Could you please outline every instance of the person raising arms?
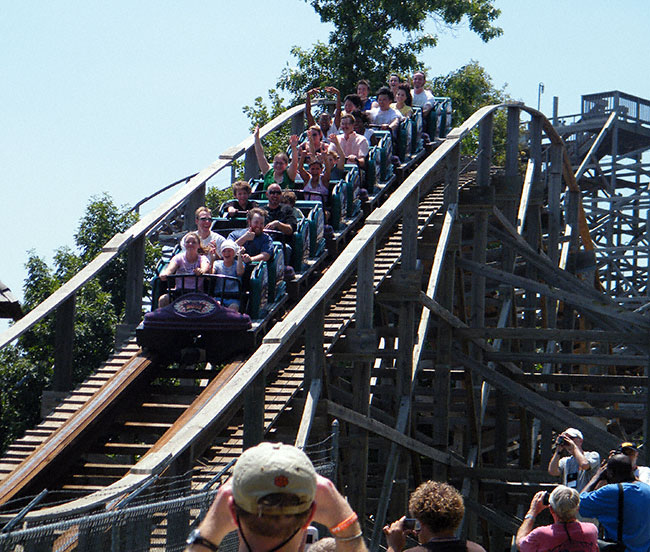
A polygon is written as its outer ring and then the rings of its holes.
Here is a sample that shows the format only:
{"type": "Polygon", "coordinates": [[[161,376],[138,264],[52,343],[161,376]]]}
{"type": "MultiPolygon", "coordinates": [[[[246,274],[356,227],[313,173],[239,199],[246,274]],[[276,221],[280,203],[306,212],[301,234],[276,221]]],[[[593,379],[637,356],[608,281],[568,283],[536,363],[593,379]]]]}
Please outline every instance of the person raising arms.
{"type": "Polygon", "coordinates": [[[276,154],[273,160],[273,166],[270,165],[266,159],[260,137],[260,130],[258,125],[254,130],[254,146],[257,159],[260,170],[264,176],[264,191],[268,188],[270,184],[275,182],[285,189],[290,188],[295,181],[297,172],[298,154],[298,136],[293,134],[290,138],[290,143],[292,154],[291,162],[286,153],[280,152],[276,154]]]}
{"type": "MultiPolygon", "coordinates": [[[[327,137],[331,133],[338,133],[338,129],[340,125],[341,111],[341,97],[340,92],[337,88],[329,86],[323,88],[324,91],[335,96],[336,100],[334,115],[334,121],[328,111],[324,109],[320,115],[317,123],[323,133],[323,137],[327,137]]],[[[322,90],[317,87],[307,91],[305,106],[305,110],[308,128],[317,124],[312,113],[312,99],[315,94],[322,90]]]]}

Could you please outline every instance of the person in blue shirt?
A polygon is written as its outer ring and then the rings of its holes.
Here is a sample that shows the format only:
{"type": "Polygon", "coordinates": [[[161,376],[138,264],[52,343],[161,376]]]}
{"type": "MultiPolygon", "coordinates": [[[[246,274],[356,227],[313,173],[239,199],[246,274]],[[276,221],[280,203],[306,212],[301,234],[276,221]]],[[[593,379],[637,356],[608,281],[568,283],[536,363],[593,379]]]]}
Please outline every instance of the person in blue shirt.
{"type": "Polygon", "coordinates": [[[242,260],[247,263],[258,261],[267,261],[273,256],[273,245],[272,238],[264,232],[266,212],[262,209],[258,208],[254,208],[248,211],[247,220],[248,224],[247,228],[236,230],[229,234],[228,239],[233,241],[239,246],[243,247],[245,251],[242,255],[242,260]]]}
{"type": "Polygon", "coordinates": [[[602,465],[580,495],[580,515],[584,517],[597,518],[604,529],[605,538],[609,541],[617,541],[618,524],[619,482],[623,490],[623,514],[622,543],[628,552],[650,552],[650,486],[637,480],[634,475],[632,463],[629,457],[622,454],[617,454],[608,459],[606,464],[602,465]]]}

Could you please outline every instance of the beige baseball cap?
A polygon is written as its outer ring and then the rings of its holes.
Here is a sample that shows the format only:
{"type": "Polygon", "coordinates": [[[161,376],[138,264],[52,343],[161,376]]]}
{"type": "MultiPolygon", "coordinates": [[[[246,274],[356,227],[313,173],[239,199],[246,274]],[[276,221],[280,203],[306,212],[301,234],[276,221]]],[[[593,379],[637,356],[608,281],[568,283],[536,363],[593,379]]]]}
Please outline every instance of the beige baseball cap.
{"type": "Polygon", "coordinates": [[[283,514],[296,514],[306,512],[314,501],[316,490],[316,472],[311,462],[305,453],[296,447],[280,443],[264,442],[243,452],[233,468],[232,490],[235,503],[248,513],[276,515],[283,514]],[[297,504],[288,505],[260,504],[260,500],[272,494],[289,494],[297,497],[297,504]]]}

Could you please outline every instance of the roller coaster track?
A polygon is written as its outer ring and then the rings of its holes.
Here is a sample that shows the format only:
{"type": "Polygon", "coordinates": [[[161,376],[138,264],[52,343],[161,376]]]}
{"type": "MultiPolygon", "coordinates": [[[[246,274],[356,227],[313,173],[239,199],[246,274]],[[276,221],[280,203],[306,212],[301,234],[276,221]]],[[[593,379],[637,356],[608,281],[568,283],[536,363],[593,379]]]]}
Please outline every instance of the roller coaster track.
{"type": "Polygon", "coordinates": [[[39,427],[13,446],[0,487],[0,503],[37,488],[40,465],[45,479],[59,481],[58,503],[27,513],[28,523],[96,510],[134,491],[160,473],[192,473],[191,486],[201,487],[241,452],[242,448],[265,437],[305,444],[318,417],[317,406],[348,423],[350,448],[343,453],[348,466],[348,489],[358,511],[373,511],[379,527],[387,514],[392,486],[402,465],[399,450],[417,453],[416,471],[456,479],[472,512],[506,533],[517,529],[516,506],[506,516],[487,505],[505,502],[508,491],[505,480],[548,484],[549,477],[536,473],[525,445],[540,447],[542,462],[549,456],[550,432],[573,424],[587,434],[593,447],[606,452],[619,440],[589,417],[605,412],[597,407],[606,400],[610,416],[624,417],[625,394],[613,391],[612,384],[646,391],[636,403],[647,401],[647,378],[635,368],[649,363],[643,339],[650,326],[649,318],[623,309],[584,280],[565,270],[577,255],[593,249],[574,174],[559,136],[541,113],[517,103],[482,108],[448,136],[365,220],[365,224],[292,310],[267,333],[257,351],[222,368],[189,369],[159,366],[129,343],[39,427]],[[491,164],[493,113],[504,108],[509,112],[505,168],[497,171],[491,164]],[[519,178],[518,125],[521,112],[531,114],[531,157],[524,178],[519,178]],[[461,170],[461,140],[478,127],[479,152],[469,173],[461,170]],[[542,163],[542,131],[546,136],[545,176],[550,199],[541,201],[537,184],[542,163]],[[635,372],[588,373],[586,366],[634,366],[635,372]],[[577,346],[585,341],[609,344],[601,355],[577,346]],[[365,493],[366,474],[372,472],[384,485],[375,485],[365,493]],[[588,392],[565,393],[564,385],[588,385],[588,392]],[[518,409],[517,430],[513,428],[509,400],[518,409]],[[378,309],[392,322],[374,324],[378,309]],[[548,205],[548,225],[542,228],[542,205],[548,205]],[[115,399],[108,408],[98,406],[107,395],[115,399]],[[58,418],[70,418],[48,437],[58,418]],[[626,355],[609,354],[623,342],[626,355]],[[370,468],[368,449],[379,451],[370,468]],[[561,190],[567,197],[563,213],[559,206],[561,190]],[[513,462],[513,443],[518,443],[517,467],[513,462]],[[70,447],[83,461],[71,463],[70,447]],[[516,351],[501,345],[516,339],[516,351]],[[471,231],[471,236],[463,236],[462,220],[471,231]],[[513,194],[508,186],[516,179],[520,183],[513,194]],[[579,372],[552,367],[578,366],[579,372]],[[34,486],[27,486],[28,474],[34,475],[34,486]],[[102,411],[108,421],[102,421],[94,414],[102,411]],[[450,434],[462,447],[449,444],[450,434]]]}
{"type": "MultiPolygon", "coordinates": [[[[0,503],[10,500],[26,488],[41,483],[49,487],[58,501],[95,493],[101,496],[112,496],[105,488],[115,484],[118,494],[126,483],[121,476],[138,471],[136,464],[123,461],[116,463],[91,461],[93,453],[132,458],[154,456],[179,434],[236,373],[244,361],[232,362],[218,372],[214,370],[176,369],[158,365],[144,355],[134,343],[130,342],[48,416],[40,426],[15,443],[9,450],[6,459],[11,458],[17,463],[1,466],[9,470],[0,484],[0,503]],[[166,388],[158,380],[179,378],[209,381],[205,387],[194,386],[184,395],[179,387],[166,388]],[[153,443],[140,443],[143,433],[159,436],[153,443]],[[52,489],[50,483],[53,473],[60,482],[60,489],[52,489]],[[97,430],[101,427],[110,429],[98,443],[97,430]],[[100,381],[105,382],[91,394],[91,386],[100,381]],[[162,396],[165,389],[175,394],[162,396]],[[86,459],[77,461],[84,450],[86,459]],[[117,428],[116,416],[122,420],[117,428]]],[[[273,379],[265,388],[264,429],[268,432],[299,390],[304,380],[304,347],[299,347],[282,360],[273,379]]],[[[217,438],[219,445],[213,445],[195,472],[196,485],[211,477],[242,452],[243,430],[241,424],[221,420],[225,427],[217,438]]],[[[325,352],[329,353],[353,321],[356,303],[356,285],[354,279],[341,292],[326,314],[324,328],[325,352]]],[[[379,287],[399,261],[401,250],[401,235],[398,225],[378,251],[375,261],[375,288],[379,287]]],[[[423,230],[443,205],[442,191],[435,189],[420,205],[418,216],[423,230]]],[[[90,499],[85,497],[77,501],[83,504],[90,499]]]]}

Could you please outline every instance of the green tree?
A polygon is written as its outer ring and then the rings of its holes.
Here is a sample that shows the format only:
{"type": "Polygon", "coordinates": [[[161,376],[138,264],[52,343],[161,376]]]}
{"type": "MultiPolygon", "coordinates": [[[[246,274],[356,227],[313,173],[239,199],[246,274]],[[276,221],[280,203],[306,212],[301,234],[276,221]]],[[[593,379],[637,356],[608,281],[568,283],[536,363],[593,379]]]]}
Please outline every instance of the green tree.
{"type": "MultiPolygon", "coordinates": [[[[74,274],[79,267],[88,263],[99,254],[104,246],[115,234],[125,231],[138,220],[138,216],[124,206],[120,207],[116,206],[112,199],[107,193],[92,197],[80,222],[75,238],[75,243],[80,251],[79,260],[81,264],[76,267],[69,267],[73,270],[70,275],[74,274]]],[[[127,255],[124,253],[119,256],[102,271],[98,277],[102,290],[109,294],[116,314],[121,317],[125,303],[125,286],[127,267],[127,255]]],[[[149,281],[154,275],[153,270],[156,261],[160,255],[160,250],[147,242],[145,250],[145,282],[149,281]]]]}
{"type": "MultiPolygon", "coordinates": [[[[447,96],[451,98],[453,110],[452,120],[454,126],[459,125],[481,107],[513,100],[506,91],[506,84],[499,88],[494,85],[490,76],[482,66],[475,60],[471,60],[468,64],[446,75],[435,77],[431,82],[431,90],[435,96],[447,96]]],[[[493,144],[495,149],[494,160],[495,164],[502,164],[505,160],[505,146],[507,117],[504,111],[498,111],[494,118],[494,127],[493,144]]],[[[474,129],[463,141],[464,154],[474,155],[478,147],[478,130],[474,129]]]]}
{"type": "MultiPolygon", "coordinates": [[[[283,103],[283,101],[276,89],[270,89],[268,95],[270,104],[268,107],[262,97],[255,98],[253,106],[245,106],[242,110],[251,122],[250,127],[251,133],[257,125],[261,127],[284,112],[287,108],[283,103]]],[[[282,151],[286,151],[290,135],[290,129],[289,125],[282,125],[284,126],[262,139],[262,143],[267,159],[271,159],[278,153],[282,151]]]]}
{"type": "Polygon", "coordinates": [[[373,90],[385,83],[388,75],[392,72],[403,74],[410,73],[421,66],[418,56],[426,49],[435,46],[438,39],[437,35],[426,32],[427,23],[432,22],[440,26],[457,26],[466,18],[470,29],[487,41],[501,34],[502,30],[494,24],[501,11],[494,7],[494,0],[411,0],[407,3],[400,0],[381,0],[360,3],[353,0],[306,0],[311,4],[323,22],[334,25],[327,44],[319,42],[307,50],[297,47],[292,48],[292,55],[298,60],[295,67],[287,66],[283,71],[278,82],[278,87],[291,93],[296,100],[308,89],[314,86],[333,85],[340,89],[343,94],[351,92],[360,78],[369,79],[373,90]]]}
{"type": "MultiPolygon", "coordinates": [[[[42,392],[51,382],[54,359],[55,331],[55,316],[48,316],[21,337],[16,345],[7,347],[0,352],[0,446],[5,447],[15,438],[37,422],[40,416],[40,401],[42,392]]],[[[24,311],[29,312],[68,280],[99,253],[104,245],[114,234],[124,231],[137,220],[137,216],[122,208],[118,208],[107,194],[91,198],[75,237],[78,253],[66,247],[55,250],[54,267],[50,268],[43,259],[30,252],[26,266],[28,274],[24,286],[24,311]]],[[[106,359],[113,347],[115,326],[121,318],[124,309],[126,257],[123,253],[101,273],[76,293],[73,350],[74,365],[73,384],[80,382],[106,359]]],[[[145,280],[152,276],[160,251],[147,242],[145,256],[145,280]]]]}
{"type": "Polygon", "coordinates": [[[432,93],[436,96],[447,96],[452,99],[453,113],[453,125],[456,126],[464,121],[479,108],[486,105],[502,103],[511,99],[505,90],[506,85],[500,88],[495,87],[490,76],[482,66],[475,60],[471,60],[468,64],[446,75],[433,78],[430,83],[432,93]]]}

